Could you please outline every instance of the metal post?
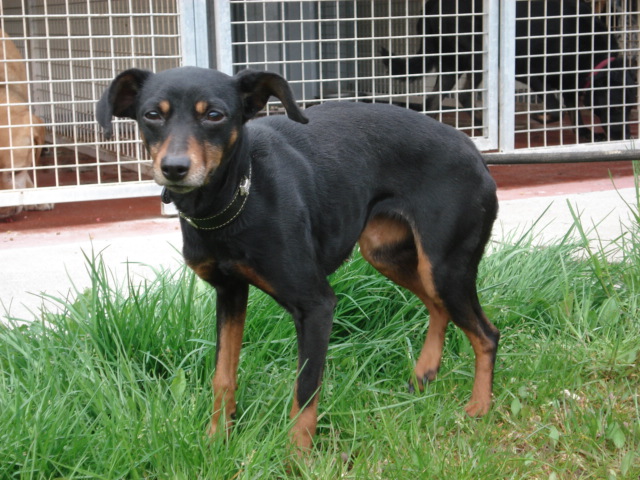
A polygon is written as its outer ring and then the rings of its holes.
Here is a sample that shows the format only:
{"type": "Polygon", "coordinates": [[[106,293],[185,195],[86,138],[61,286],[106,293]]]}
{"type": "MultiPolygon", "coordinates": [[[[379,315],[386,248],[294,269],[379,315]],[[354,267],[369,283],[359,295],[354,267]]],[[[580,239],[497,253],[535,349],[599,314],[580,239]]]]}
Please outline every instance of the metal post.
{"type": "Polygon", "coordinates": [[[486,12],[484,30],[486,34],[484,37],[484,49],[486,52],[483,64],[485,72],[484,82],[486,94],[486,101],[483,115],[485,119],[484,123],[489,130],[483,134],[487,137],[488,144],[486,149],[493,149],[498,148],[499,134],[498,136],[499,120],[498,102],[501,96],[499,73],[500,49],[500,4],[499,0],[484,0],[483,12],[486,12]]]}
{"type": "MultiPolygon", "coordinates": [[[[181,43],[182,59],[182,65],[187,66],[195,66],[205,68],[210,68],[209,55],[209,37],[207,21],[207,4],[206,0],[183,0],[178,3],[180,10],[181,43]]],[[[175,216],[178,212],[174,205],[161,203],[161,213],[165,216],[175,216]]]]}
{"type": "Polygon", "coordinates": [[[177,4],[180,5],[181,38],[182,48],[182,65],[199,66],[197,67],[209,68],[209,40],[207,24],[207,4],[206,0],[183,0],[177,4]]]}
{"type": "Polygon", "coordinates": [[[216,63],[214,68],[230,75],[233,74],[232,39],[231,24],[231,15],[230,0],[214,0],[214,19],[215,41],[215,57],[216,63]]]}
{"type": "Polygon", "coordinates": [[[500,87],[499,104],[499,150],[509,152],[514,151],[515,145],[515,61],[516,15],[516,1],[509,0],[500,2],[500,23],[501,27],[500,44],[500,54],[499,83],[500,87]]]}

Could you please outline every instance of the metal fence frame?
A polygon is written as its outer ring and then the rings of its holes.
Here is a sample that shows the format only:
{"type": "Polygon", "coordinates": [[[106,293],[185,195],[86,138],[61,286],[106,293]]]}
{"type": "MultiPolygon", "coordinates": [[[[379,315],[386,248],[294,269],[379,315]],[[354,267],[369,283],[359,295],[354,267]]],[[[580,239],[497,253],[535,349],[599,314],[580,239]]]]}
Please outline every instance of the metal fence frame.
{"type": "MultiPolygon", "coordinates": [[[[471,135],[478,148],[485,152],[493,152],[486,157],[495,163],[505,161],[530,162],[554,161],[552,157],[562,158],[564,162],[580,161],[582,154],[587,154],[592,161],[603,160],[626,159],[635,155],[628,152],[636,149],[635,139],[615,141],[581,143],[578,139],[560,145],[530,146],[525,149],[517,147],[515,135],[519,131],[516,127],[517,99],[519,94],[515,68],[516,2],[525,2],[529,0],[502,1],[498,0],[482,0],[485,29],[483,33],[484,83],[480,90],[484,97],[483,111],[490,118],[481,125],[482,131],[480,135],[471,135]]],[[[295,61],[306,62],[327,62],[327,57],[313,59],[287,58],[284,47],[269,59],[270,49],[288,43],[285,38],[273,38],[273,32],[262,33],[265,40],[252,60],[234,58],[231,52],[237,52],[239,48],[259,48],[255,39],[238,41],[234,36],[234,28],[259,23],[254,19],[243,20],[233,17],[233,7],[241,7],[249,16],[249,9],[267,25],[283,19],[276,18],[272,11],[280,9],[283,13],[286,5],[300,2],[260,0],[249,2],[238,0],[214,0],[216,27],[216,64],[220,70],[233,75],[241,65],[256,68],[268,68],[283,73],[288,63],[295,61]]],[[[401,19],[405,22],[415,22],[424,3],[398,0],[379,2],[372,0],[350,2],[329,1],[325,2],[308,2],[317,5],[325,4],[339,9],[341,3],[348,3],[356,10],[362,6],[371,5],[364,20],[373,23],[401,19]],[[398,5],[409,13],[397,15],[368,16],[379,4],[398,5]]],[[[636,20],[634,25],[625,32],[626,36],[632,35],[636,40],[635,46],[623,45],[622,50],[634,58],[635,66],[628,69],[636,69],[640,53],[637,43],[640,33],[636,20]]],[[[344,100],[371,101],[368,97],[342,90],[337,96],[344,100]]],[[[623,6],[633,12],[633,18],[640,17],[637,4],[630,0],[623,0],[623,6]]],[[[360,21],[356,16],[343,18],[337,14],[335,20],[342,23],[360,21]]],[[[621,13],[604,13],[605,17],[613,21],[624,17],[621,13]]],[[[406,43],[416,40],[416,34],[406,33],[406,43]]],[[[561,124],[556,130],[573,130],[573,126],[561,124]]],[[[372,101],[393,101],[384,94],[372,101]]],[[[295,87],[304,80],[287,77],[295,87]]],[[[318,95],[320,101],[329,101],[336,98],[318,95]]],[[[413,93],[419,95],[430,94],[428,88],[413,93]]],[[[303,104],[309,103],[304,92],[299,96],[303,104]]],[[[383,57],[375,53],[369,53],[379,62],[383,57]]],[[[322,14],[317,12],[319,23],[323,22],[322,14]]],[[[397,39],[390,33],[390,44],[397,39]]],[[[274,102],[274,111],[279,112],[279,106],[274,102]]],[[[309,18],[302,18],[300,22],[310,22],[309,18]]],[[[349,36],[345,35],[343,41],[349,41],[349,36]]],[[[412,52],[406,51],[404,56],[409,56],[412,52]]],[[[599,0],[591,0],[595,6],[599,0]]],[[[450,0],[428,0],[446,2],[450,0]]],[[[577,0],[563,0],[569,3],[577,0]]]]}
{"type": "MultiPolygon", "coordinates": [[[[145,2],[84,0],[3,0],[0,10],[0,29],[5,30],[21,52],[23,59],[0,61],[0,67],[19,62],[26,66],[29,98],[20,103],[11,102],[11,106],[25,106],[43,121],[47,131],[47,147],[51,153],[50,164],[19,167],[13,164],[13,154],[22,147],[0,146],[0,150],[12,153],[11,166],[0,169],[0,174],[15,178],[26,171],[35,184],[34,188],[0,189],[0,207],[149,196],[157,196],[161,190],[148,176],[149,159],[142,146],[136,126],[131,121],[115,120],[114,140],[105,139],[94,118],[95,104],[110,81],[119,71],[133,66],[156,70],[187,64],[209,67],[207,11],[206,0],[149,0],[145,2]],[[51,173],[54,179],[39,185],[38,181],[43,172],[51,173]],[[62,173],[75,172],[76,179],[61,181],[62,173]],[[107,181],[102,181],[102,172],[110,169],[115,171],[107,181]],[[89,170],[95,180],[81,178],[89,170]]],[[[0,108],[8,108],[7,100],[0,100],[0,108]]],[[[8,79],[6,86],[16,85],[15,79],[8,79]]],[[[11,123],[0,127],[8,130],[17,124],[11,123]]]]}

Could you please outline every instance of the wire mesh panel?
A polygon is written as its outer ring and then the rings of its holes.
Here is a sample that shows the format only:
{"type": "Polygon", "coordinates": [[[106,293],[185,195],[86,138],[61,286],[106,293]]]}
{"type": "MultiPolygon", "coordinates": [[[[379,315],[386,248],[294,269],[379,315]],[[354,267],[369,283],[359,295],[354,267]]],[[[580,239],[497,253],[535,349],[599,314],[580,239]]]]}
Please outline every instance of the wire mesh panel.
{"type": "Polygon", "coordinates": [[[159,70],[178,66],[181,62],[179,20],[176,1],[162,0],[133,1],[127,0],[101,1],[97,0],[3,0],[0,9],[0,27],[5,35],[0,54],[0,92],[6,92],[0,99],[0,114],[6,113],[0,124],[0,206],[150,194],[156,191],[151,185],[146,154],[141,147],[135,125],[130,122],[116,122],[113,141],[106,141],[95,121],[94,111],[96,102],[117,73],[131,67],[159,70]]]}
{"type": "Polygon", "coordinates": [[[604,141],[609,142],[628,141],[637,136],[637,98],[638,36],[638,2],[634,0],[589,1],[579,0],[518,0],[516,6],[516,49],[515,72],[517,81],[516,122],[516,147],[532,148],[541,147],[570,147],[579,145],[583,149],[588,145],[600,148],[611,148],[610,144],[598,144],[604,141]]]}
{"type": "Polygon", "coordinates": [[[383,61],[392,75],[392,91],[396,92],[417,87],[423,95],[417,98],[421,110],[473,136],[487,135],[488,115],[487,101],[489,84],[495,90],[497,76],[490,83],[488,75],[489,43],[488,39],[491,34],[488,20],[491,15],[498,15],[497,4],[491,9],[491,3],[482,0],[454,2],[445,0],[431,0],[420,6],[416,21],[390,23],[392,35],[388,37],[388,46],[383,47],[383,61]]]}
{"type": "MultiPolygon", "coordinates": [[[[334,99],[392,103],[428,114],[469,134],[482,150],[546,149],[601,150],[619,146],[632,149],[637,132],[637,70],[640,51],[639,0],[387,0],[214,0],[208,11],[213,17],[217,66],[232,74],[245,67],[275,71],[288,78],[299,101],[306,106],[334,99]]],[[[115,121],[114,140],[105,140],[94,119],[94,105],[112,78],[119,72],[133,66],[158,71],[188,63],[208,65],[207,25],[203,18],[204,0],[1,0],[0,15],[0,216],[6,216],[9,206],[153,194],[158,190],[149,179],[148,160],[141,146],[134,121],[115,121]]],[[[283,111],[275,101],[268,106],[268,113],[283,111]]]]}
{"type": "MultiPolygon", "coordinates": [[[[292,85],[297,98],[305,105],[336,99],[369,102],[386,102],[428,113],[466,132],[485,147],[495,148],[495,139],[490,146],[489,110],[497,111],[497,91],[489,92],[487,77],[491,60],[497,62],[498,50],[488,48],[493,37],[497,48],[498,28],[492,34],[488,31],[490,6],[497,12],[497,0],[478,0],[466,8],[448,0],[430,0],[426,3],[405,0],[329,1],[250,1],[232,0],[230,10],[234,73],[245,67],[275,71],[286,77],[292,85]]],[[[278,112],[281,107],[275,102],[269,108],[278,112]]]]}

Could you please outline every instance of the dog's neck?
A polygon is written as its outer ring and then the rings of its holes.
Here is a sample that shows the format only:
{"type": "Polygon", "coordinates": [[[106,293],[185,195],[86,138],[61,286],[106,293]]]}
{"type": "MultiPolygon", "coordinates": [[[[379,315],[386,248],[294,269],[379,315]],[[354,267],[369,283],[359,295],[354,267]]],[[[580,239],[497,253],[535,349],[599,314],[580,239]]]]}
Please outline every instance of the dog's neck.
{"type": "Polygon", "coordinates": [[[247,130],[243,128],[233,148],[203,186],[189,193],[181,194],[164,189],[162,196],[163,201],[172,201],[183,218],[194,227],[198,228],[191,220],[205,219],[212,219],[202,224],[205,230],[213,230],[224,227],[240,213],[250,189],[251,173],[251,160],[248,147],[250,143],[246,137],[247,130]]]}

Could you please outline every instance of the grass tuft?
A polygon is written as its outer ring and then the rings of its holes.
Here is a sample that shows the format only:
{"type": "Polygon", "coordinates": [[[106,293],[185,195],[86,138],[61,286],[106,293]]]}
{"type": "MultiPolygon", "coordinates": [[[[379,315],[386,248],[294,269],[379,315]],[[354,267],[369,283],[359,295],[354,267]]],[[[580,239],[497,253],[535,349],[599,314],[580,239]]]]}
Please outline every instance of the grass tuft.
{"type": "MultiPolygon", "coordinates": [[[[438,478],[637,478],[640,474],[640,406],[638,401],[640,348],[640,232],[637,220],[626,234],[608,244],[590,242],[576,213],[577,241],[570,235],[542,248],[529,233],[497,246],[481,263],[479,283],[481,302],[503,336],[496,366],[494,409],[481,420],[467,418],[462,410],[470,395],[474,369],[472,347],[459,329],[449,327],[440,376],[420,394],[409,394],[407,385],[428,325],[426,308],[412,295],[378,275],[358,254],[330,279],[339,299],[320,403],[318,435],[314,451],[302,463],[289,456],[286,444],[296,360],[295,334],[291,320],[273,300],[258,291],[252,291],[240,365],[237,422],[229,440],[208,440],[204,434],[210,413],[215,337],[215,293],[186,269],[159,272],[154,280],[141,284],[114,279],[98,253],[86,259],[93,285],[67,299],[49,298],[58,308],[44,311],[36,321],[0,326],[0,478],[230,478],[368,478],[391,479],[438,478]]],[[[632,218],[639,219],[640,203],[629,205],[632,218]]]]}

